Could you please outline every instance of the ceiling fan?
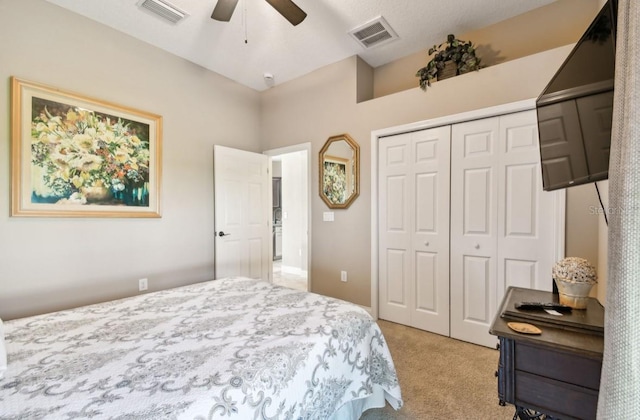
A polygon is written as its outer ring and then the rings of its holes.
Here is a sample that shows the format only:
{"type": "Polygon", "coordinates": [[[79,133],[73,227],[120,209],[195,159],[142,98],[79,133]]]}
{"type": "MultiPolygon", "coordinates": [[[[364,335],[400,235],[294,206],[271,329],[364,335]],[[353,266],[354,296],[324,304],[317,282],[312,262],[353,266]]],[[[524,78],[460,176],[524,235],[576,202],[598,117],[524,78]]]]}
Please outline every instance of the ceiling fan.
{"type": "MultiPolygon", "coordinates": [[[[307,14],[301,9],[291,0],[264,0],[268,3],[294,26],[298,25],[300,23],[306,18],[307,14]]],[[[238,0],[218,0],[211,16],[211,18],[215,20],[229,22],[238,2],[238,0]]]]}

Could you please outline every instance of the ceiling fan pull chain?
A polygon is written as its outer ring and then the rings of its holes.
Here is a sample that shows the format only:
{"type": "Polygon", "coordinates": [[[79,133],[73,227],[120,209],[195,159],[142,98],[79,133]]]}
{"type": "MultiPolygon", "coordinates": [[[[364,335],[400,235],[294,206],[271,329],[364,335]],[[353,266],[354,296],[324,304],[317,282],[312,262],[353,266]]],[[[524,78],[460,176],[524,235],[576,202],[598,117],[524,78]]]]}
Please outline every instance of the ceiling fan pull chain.
{"type": "Polygon", "coordinates": [[[245,41],[244,39],[245,44],[248,44],[247,29],[247,11],[246,0],[243,0],[243,21],[245,37],[245,41]]]}

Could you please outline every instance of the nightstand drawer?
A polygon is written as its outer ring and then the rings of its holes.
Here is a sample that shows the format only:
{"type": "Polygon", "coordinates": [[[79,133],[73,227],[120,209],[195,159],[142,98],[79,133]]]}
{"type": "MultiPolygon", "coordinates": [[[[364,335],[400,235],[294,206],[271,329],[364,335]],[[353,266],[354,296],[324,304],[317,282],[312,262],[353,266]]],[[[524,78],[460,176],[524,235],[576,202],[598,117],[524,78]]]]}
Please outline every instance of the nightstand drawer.
{"type": "Polygon", "coordinates": [[[602,361],[579,356],[574,353],[572,354],[537,346],[533,346],[523,343],[519,343],[515,347],[515,370],[526,372],[591,389],[596,391],[599,389],[602,361]]]}
{"type": "Polygon", "coordinates": [[[596,419],[598,391],[573,385],[532,374],[521,372],[515,376],[515,395],[516,405],[533,408],[563,419],[574,419],[587,420],[596,419]]]}

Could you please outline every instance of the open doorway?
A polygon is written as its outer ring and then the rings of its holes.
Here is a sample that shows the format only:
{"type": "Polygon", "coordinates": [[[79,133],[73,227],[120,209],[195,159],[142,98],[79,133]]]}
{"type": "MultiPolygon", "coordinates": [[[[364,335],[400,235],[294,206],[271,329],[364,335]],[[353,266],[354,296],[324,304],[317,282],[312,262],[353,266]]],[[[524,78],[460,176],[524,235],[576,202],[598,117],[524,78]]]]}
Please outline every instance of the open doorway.
{"type": "Polygon", "coordinates": [[[310,256],[310,168],[309,159],[311,147],[309,143],[271,150],[263,153],[272,157],[273,205],[273,254],[273,283],[299,290],[311,290],[311,284],[309,276],[310,256]]]}

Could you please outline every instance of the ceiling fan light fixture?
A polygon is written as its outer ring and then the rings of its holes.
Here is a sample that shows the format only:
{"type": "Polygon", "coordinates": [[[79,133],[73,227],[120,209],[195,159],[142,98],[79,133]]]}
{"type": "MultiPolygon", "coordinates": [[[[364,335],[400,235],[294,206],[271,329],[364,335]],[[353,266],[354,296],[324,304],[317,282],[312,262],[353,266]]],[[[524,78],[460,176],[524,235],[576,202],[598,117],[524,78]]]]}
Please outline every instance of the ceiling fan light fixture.
{"type": "Polygon", "coordinates": [[[175,24],[184,19],[188,14],[177,7],[163,0],[140,0],[137,4],[139,7],[148,11],[158,17],[175,24]]]}

